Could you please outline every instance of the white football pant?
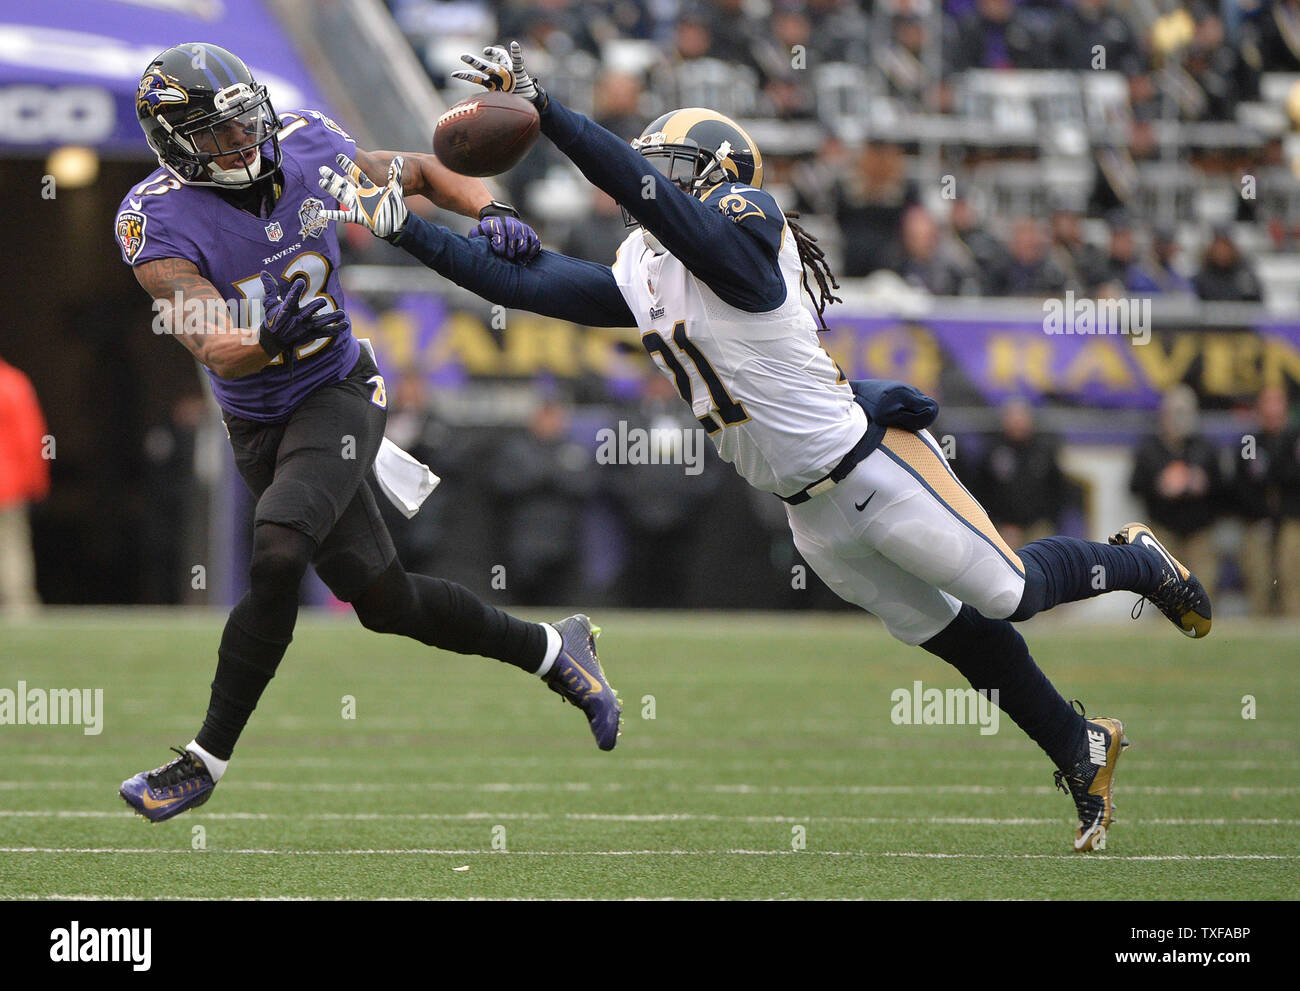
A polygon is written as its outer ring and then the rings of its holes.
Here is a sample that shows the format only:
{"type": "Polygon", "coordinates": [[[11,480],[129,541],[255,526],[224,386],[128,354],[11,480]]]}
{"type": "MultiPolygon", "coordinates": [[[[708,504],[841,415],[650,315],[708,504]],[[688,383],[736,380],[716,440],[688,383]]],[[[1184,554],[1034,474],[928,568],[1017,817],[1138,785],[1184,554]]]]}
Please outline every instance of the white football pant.
{"type": "Polygon", "coordinates": [[[882,443],[839,484],[802,504],[785,506],[796,547],[816,573],[838,596],[877,615],[894,637],[910,645],[921,644],[945,629],[966,602],[990,619],[1010,617],[1020,603],[1025,584],[1023,564],[991,524],[982,508],[957,479],[930,433],[888,428],[882,443]]]}

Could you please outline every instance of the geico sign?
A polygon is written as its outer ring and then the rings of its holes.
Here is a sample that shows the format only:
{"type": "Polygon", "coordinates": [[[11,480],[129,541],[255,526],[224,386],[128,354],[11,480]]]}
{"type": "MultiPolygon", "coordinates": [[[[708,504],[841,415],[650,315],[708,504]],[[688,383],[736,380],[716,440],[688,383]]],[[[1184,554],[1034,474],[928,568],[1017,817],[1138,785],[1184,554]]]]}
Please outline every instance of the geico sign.
{"type": "Polygon", "coordinates": [[[12,143],[41,143],[50,142],[92,144],[102,141],[112,134],[116,120],[116,109],[112,95],[104,89],[90,86],[64,86],[13,85],[0,88],[0,140],[12,143]]]}

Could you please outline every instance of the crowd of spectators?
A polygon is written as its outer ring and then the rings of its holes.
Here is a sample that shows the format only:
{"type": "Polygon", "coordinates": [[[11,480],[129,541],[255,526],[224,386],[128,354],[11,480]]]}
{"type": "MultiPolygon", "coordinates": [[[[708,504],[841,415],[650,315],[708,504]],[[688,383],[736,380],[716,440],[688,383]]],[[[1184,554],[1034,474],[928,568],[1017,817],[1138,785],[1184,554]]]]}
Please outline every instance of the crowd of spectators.
{"type": "MultiPolygon", "coordinates": [[[[716,59],[744,68],[760,89],[755,112],[789,119],[817,115],[803,88],[802,68],[848,62],[870,68],[891,94],[920,106],[930,103],[951,111],[951,93],[943,90],[956,74],[975,69],[1111,70],[1123,74],[1137,117],[1164,116],[1164,98],[1174,99],[1176,115],[1185,120],[1230,120],[1239,101],[1256,98],[1262,73],[1300,71],[1300,2],[1293,0],[793,0],[387,0],[399,24],[417,39],[447,24],[516,40],[557,57],[579,51],[599,61],[607,57],[610,42],[631,40],[655,42],[670,70],[701,59],[716,59]],[[797,46],[806,58],[791,60],[797,46]]],[[[650,82],[667,99],[677,81],[671,71],[650,82]]],[[[440,83],[450,67],[431,63],[430,71],[440,83]]]]}
{"type": "MultiPolygon", "coordinates": [[[[1182,293],[1216,301],[1258,301],[1265,295],[1251,257],[1257,250],[1290,246],[1300,220],[1270,206],[1245,202],[1234,216],[1204,218],[1193,201],[1154,208],[1144,192],[1161,181],[1142,172],[1147,164],[1172,164],[1232,193],[1241,171],[1283,162],[1282,134],[1259,133],[1201,153],[1155,125],[1232,123],[1242,105],[1258,101],[1266,74],[1300,72],[1300,0],[545,0],[389,0],[389,6],[449,103],[463,97],[463,84],[449,78],[457,52],[492,39],[518,38],[552,91],[627,139],[666,108],[708,104],[749,124],[767,154],[770,182],[788,209],[799,209],[827,239],[836,270],[849,278],[887,269],[918,290],[935,295],[1155,294],[1182,293]],[[980,166],[1025,156],[1024,140],[970,144],[957,127],[929,142],[896,125],[902,114],[956,120],[973,112],[962,97],[961,79],[975,70],[1104,71],[1123,83],[1106,127],[1072,149],[1040,139],[1030,157],[1081,157],[1092,177],[1069,195],[1028,208],[994,202],[980,166]]],[[[593,260],[606,261],[622,227],[599,200],[554,195],[563,160],[544,142],[503,180],[545,234],[593,260]]],[[[1036,132],[1051,134],[1052,120],[1039,120],[1036,132]]],[[[1051,196],[1047,172],[1038,179],[1051,196]]]]}

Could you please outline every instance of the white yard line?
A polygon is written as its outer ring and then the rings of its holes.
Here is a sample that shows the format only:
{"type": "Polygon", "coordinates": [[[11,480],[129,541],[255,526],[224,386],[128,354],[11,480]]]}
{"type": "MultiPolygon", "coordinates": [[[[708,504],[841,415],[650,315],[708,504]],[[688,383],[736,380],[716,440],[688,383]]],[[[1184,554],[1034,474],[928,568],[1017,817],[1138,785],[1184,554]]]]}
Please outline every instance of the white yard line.
{"type": "MultiPolygon", "coordinates": [[[[356,894],[312,896],[180,896],[174,895],[150,896],[149,901],[167,902],[180,901],[195,901],[236,902],[246,901],[269,902],[350,902],[360,900],[356,894]]],[[[589,897],[542,896],[534,897],[508,896],[453,896],[431,897],[409,896],[362,896],[363,901],[473,902],[592,901],[589,897]]],[[[140,901],[139,896],[123,896],[88,894],[28,894],[6,895],[0,892],[0,897],[16,901],[140,901]]],[[[682,900],[699,901],[726,901],[731,899],[721,898],[705,898],[692,896],[637,896],[606,900],[633,902],[661,902],[682,900]]],[[[818,901],[915,901],[915,898],[902,897],[880,898],[817,897],[818,901]]],[[[781,898],[741,896],[740,901],[798,901],[804,899],[791,897],[781,898]]],[[[1023,901],[1018,898],[981,898],[980,901],[1023,901]]],[[[950,901],[955,899],[935,897],[929,901],[950,901]]]]}
{"type": "MultiPolygon", "coordinates": [[[[256,813],[248,812],[194,813],[194,819],[205,821],[434,821],[457,822],[543,820],[646,823],[682,822],[804,823],[966,825],[1011,826],[1060,826],[1064,818],[928,816],[735,815],[704,813],[547,813],[469,811],[458,813],[256,813]]],[[[1213,826],[1300,826],[1300,819],[1266,818],[1141,818],[1124,820],[1124,825],[1213,826]]],[[[0,818],[129,819],[135,814],[127,809],[117,810],[0,810],[0,818]]]]}
{"type": "Polygon", "coordinates": [[[1082,858],[1077,854],[932,853],[909,851],[852,851],[723,849],[717,850],[662,849],[658,850],[510,851],[490,851],[479,849],[402,848],[346,849],[329,850],[256,848],[204,851],[181,849],[90,847],[0,847],[0,853],[47,854],[115,854],[206,856],[464,856],[595,857],[655,856],[776,856],[817,857],[1012,860],[1040,859],[1102,862],[1109,861],[1283,861],[1300,860],[1300,854],[1234,854],[1104,855],[1082,858]]]}
{"type": "MultiPolygon", "coordinates": [[[[877,751],[898,747],[899,739],[890,737],[855,741],[863,756],[836,758],[758,758],[748,759],[680,756],[669,758],[628,757],[621,764],[629,768],[677,770],[684,766],[706,766],[716,773],[719,769],[806,770],[811,769],[860,768],[865,754],[871,752],[873,762],[880,759],[877,751]]],[[[335,771],[345,768],[366,771],[382,762],[386,768],[405,767],[416,771],[431,766],[431,759],[396,760],[385,757],[323,757],[319,756],[269,757],[255,756],[240,757],[239,767],[248,771],[293,768],[335,771]]],[[[1145,755],[1149,764],[1164,770],[1182,769],[1226,771],[1275,771],[1300,769],[1300,760],[1224,759],[1209,757],[1200,759],[1164,758],[1145,755]]],[[[914,750],[899,756],[900,769],[922,760],[929,768],[1042,771],[1043,760],[1030,757],[947,758],[934,751],[934,758],[916,756],[921,752],[914,750]]],[[[71,765],[99,764],[119,768],[122,763],[120,756],[109,754],[64,755],[38,754],[5,755],[5,763],[65,768],[71,765]]],[[[484,755],[457,756],[457,764],[484,764],[499,768],[507,763],[511,768],[554,766],[556,757],[508,757],[484,755]]],[[[564,757],[565,766],[608,767],[608,757],[564,757]]],[[[1126,755],[1126,768],[1141,755],[1126,755]]],[[[1290,741],[1278,749],[1293,750],[1290,741]]]]}
{"type": "MultiPolygon", "coordinates": [[[[729,794],[823,794],[846,795],[941,794],[1050,794],[1057,790],[1050,786],[932,785],[763,785],[748,783],[723,783],[688,785],[665,783],[629,785],[621,782],[558,782],[328,782],[235,780],[228,784],[225,794],[242,788],[263,791],[310,792],[413,792],[436,791],[531,792],[599,792],[652,790],[674,792],[699,792],[729,794]]],[[[1300,786],[1219,785],[1215,786],[1176,786],[1124,785],[1124,793],[1150,795],[1202,795],[1206,794],[1279,795],[1300,794],[1300,786]]],[[[64,788],[104,790],[113,786],[101,780],[2,780],[0,790],[31,790],[52,791],[64,788]]]]}

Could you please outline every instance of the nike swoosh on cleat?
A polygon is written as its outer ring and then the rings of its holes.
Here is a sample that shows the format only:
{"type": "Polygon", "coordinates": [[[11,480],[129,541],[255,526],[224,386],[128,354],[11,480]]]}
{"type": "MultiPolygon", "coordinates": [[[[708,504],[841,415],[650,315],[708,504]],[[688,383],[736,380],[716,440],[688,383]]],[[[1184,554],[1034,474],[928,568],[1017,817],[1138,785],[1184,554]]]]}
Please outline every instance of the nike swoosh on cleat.
{"type": "Polygon", "coordinates": [[[1179,578],[1183,579],[1182,571],[1164,548],[1152,537],[1148,534],[1144,532],[1139,535],[1138,540],[1143,546],[1148,548],[1160,555],[1179,578]]]}
{"type": "Polygon", "coordinates": [[[155,810],[165,808],[183,800],[184,796],[163,800],[158,800],[151,798],[146,791],[140,795],[141,802],[146,809],[155,810]]]}
{"type": "Polygon", "coordinates": [[[570,656],[569,659],[572,663],[573,668],[580,672],[586,679],[589,684],[592,693],[601,693],[603,689],[599,681],[592,675],[580,664],[570,656]]]}
{"type": "Polygon", "coordinates": [[[866,506],[874,496],[877,493],[874,491],[867,499],[860,503],[855,503],[855,509],[860,512],[864,510],[866,506]]]}

